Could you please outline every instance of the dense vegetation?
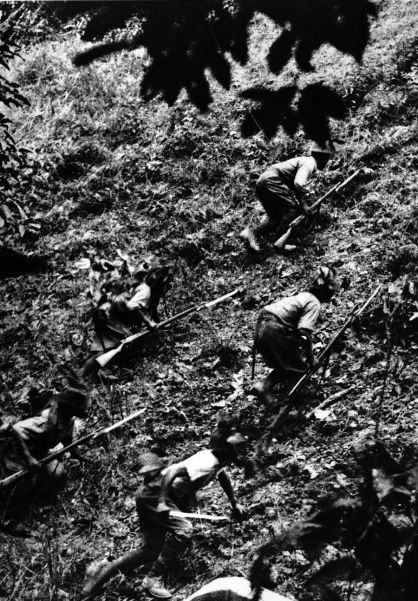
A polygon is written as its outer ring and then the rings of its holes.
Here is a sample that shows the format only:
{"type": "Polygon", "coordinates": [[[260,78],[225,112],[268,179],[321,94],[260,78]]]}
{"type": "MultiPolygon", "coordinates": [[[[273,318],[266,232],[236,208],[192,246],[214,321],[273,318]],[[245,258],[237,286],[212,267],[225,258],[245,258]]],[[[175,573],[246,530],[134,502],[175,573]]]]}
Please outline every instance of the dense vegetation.
{"type": "MultiPolygon", "coordinates": [[[[31,150],[30,163],[19,183],[7,191],[39,227],[26,229],[17,237],[16,228],[1,227],[5,240],[21,250],[50,255],[53,267],[48,274],[17,278],[1,283],[0,386],[2,417],[26,415],[30,387],[58,387],[57,365],[64,362],[79,367],[85,360],[90,311],[88,272],[80,268],[82,258],[116,259],[118,248],[136,261],[154,255],[174,266],[175,280],[167,299],[169,314],[241,286],[245,291],[240,299],[180,323],[141,350],[135,362],[110,369],[106,377],[92,385],[90,428],[117,418],[145,405],[144,419],[112,437],[109,449],[87,448],[85,465],[71,464],[69,484],[55,505],[33,513],[34,539],[23,541],[1,535],[0,593],[12,599],[73,599],[81,588],[89,561],[116,555],[138,544],[140,536],[133,508],[133,494],[137,485],[136,459],[141,449],[152,448],[173,458],[195,451],[207,439],[219,410],[240,411],[245,429],[254,444],[263,428],[263,415],[254,398],[244,395],[250,378],[252,333],[258,311],[270,299],[303,289],[320,263],[333,263],[352,285],[325,310],[315,342],[318,351],[357,302],[368,295],[378,281],[385,282],[385,293],[332,359],[325,379],[305,389],[304,401],[314,407],[333,394],[351,389],[327,411],[288,424],[261,462],[256,479],[248,480],[236,469],[237,490],[250,513],[248,521],[228,527],[196,526],[194,549],[171,582],[181,598],[215,576],[248,574],[254,550],[279,530],[315,510],[319,497],[335,492],[353,496],[363,472],[357,464],[358,450],[378,436],[398,458],[409,443],[416,443],[417,300],[416,115],[418,80],[415,0],[379,2],[379,19],[373,24],[362,64],[326,45],[312,59],[324,83],[344,97],[348,106],[346,121],[330,121],[334,135],[344,141],[334,162],[312,187],[315,196],[363,165],[372,170],[326,206],[313,230],[304,233],[302,250],[288,259],[266,250],[257,261],[249,256],[235,237],[241,226],[260,211],[254,200],[254,179],[271,161],[308,149],[308,141],[301,131],[292,138],[281,132],[269,141],[261,133],[245,140],[239,133],[247,105],[235,95],[242,88],[264,86],[271,74],[263,59],[275,36],[275,24],[263,15],[253,17],[248,63],[233,70],[230,91],[221,91],[209,76],[215,103],[204,115],[181,94],[174,106],[141,98],[138,80],[149,59],[142,49],[111,56],[78,70],[71,59],[86,46],[70,30],[26,48],[14,62],[11,75],[31,107],[15,107],[7,114],[15,121],[11,133],[19,146],[31,150]]],[[[290,550],[277,556],[278,592],[300,597],[308,559],[301,550],[290,550]]],[[[111,582],[103,599],[124,599],[140,591],[140,573],[124,582],[111,582]]],[[[223,512],[223,495],[214,485],[204,491],[200,505],[209,511],[223,512]]],[[[351,600],[365,599],[372,576],[367,572],[351,589],[351,600]]],[[[297,69],[292,59],[273,82],[281,86],[292,85],[297,69]]],[[[329,560],[340,552],[335,541],[323,551],[329,560]]],[[[317,75],[299,73],[299,85],[309,85],[317,75]]]]}

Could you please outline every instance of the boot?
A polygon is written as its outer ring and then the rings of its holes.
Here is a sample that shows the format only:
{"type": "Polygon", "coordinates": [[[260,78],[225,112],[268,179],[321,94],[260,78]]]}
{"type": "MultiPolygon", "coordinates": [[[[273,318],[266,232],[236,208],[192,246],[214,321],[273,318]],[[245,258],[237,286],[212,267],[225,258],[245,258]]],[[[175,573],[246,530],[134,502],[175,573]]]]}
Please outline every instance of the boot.
{"type": "Polygon", "coordinates": [[[253,231],[250,227],[247,227],[241,231],[239,235],[240,238],[246,243],[249,248],[255,252],[260,252],[260,248],[256,240],[255,235],[253,231]]]}
{"type": "Polygon", "coordinates": [[[163,599],[168,599],[172,597],[172,595],[169,590],[165,588],[163,581],[161,577],[150,576],[146,576],[143,581],[143,587],[148,590],[149,594],[156,598],[163,599]]]}

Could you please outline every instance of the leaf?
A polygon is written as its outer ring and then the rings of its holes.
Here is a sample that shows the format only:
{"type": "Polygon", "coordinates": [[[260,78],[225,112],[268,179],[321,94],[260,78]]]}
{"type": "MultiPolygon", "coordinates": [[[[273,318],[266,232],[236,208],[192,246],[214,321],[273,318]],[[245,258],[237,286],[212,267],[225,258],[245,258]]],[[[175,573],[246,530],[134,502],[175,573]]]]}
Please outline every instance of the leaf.
{"type": "Polygon", "coordinates": [[[230,89],[231,79],[231,71],[230,66],[228,62],[221,53],[216,53],[211,60],[210,66],[212,73],[219,83],[226,89],[230,89]]]}
{"type": "Polygon", "coordinates": [[[0,211],[3,215],[6,222],[14,220],[13,219],[13,215],[8,206],[4,204],[0,206],[0,211]]]}
{"type": "Polygon", "coordinates": [[[74,267],[79,270],[83,270],[90,269],[91,267],[91,262],[89,258],[83,258],[81,259],[75,263],[74,262],[74,267]]]}
{"type": "Polygon", "coordinates": [[[278,74],[290,59],[292,52],[292,48],[296,39],[293,31],[285,29],[278,38],[274,41],[269,50],[267,59],[270,70],[274,73],[278,74]]]}

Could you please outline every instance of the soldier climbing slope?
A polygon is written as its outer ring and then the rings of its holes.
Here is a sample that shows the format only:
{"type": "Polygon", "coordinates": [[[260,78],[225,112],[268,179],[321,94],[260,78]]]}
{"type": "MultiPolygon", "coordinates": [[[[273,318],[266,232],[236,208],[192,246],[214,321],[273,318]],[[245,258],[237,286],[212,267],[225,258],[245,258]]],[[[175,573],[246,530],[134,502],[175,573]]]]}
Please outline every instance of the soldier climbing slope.
{"type": "Polygon", "coordinates": [[[239,520],[243,519],[243,510],[236,502],[231,482],[224,468],[231,464],[243,465],[247,462],[239,453],[239,447],[245,440],[237,429],[235,420],[228,418],[221,418],[211,436],[210,447],[164,469],[163,460],[153,453],[145,453],[141,458],[142,467],[139,471],[144,477],[144,483],[137,493],[136,498],[137,510],[144,539],[144,545],[140,549],[128,553],[116,560],[101,566],[99,571],[85,586],[83,592],[85,598],[92,598],[107,580],[120,572],[126,573],[148,562],[153,562],[150,570],[143,582],[144,587],[156,598],[169,598],[172,594],[165,588],[163,577],[171,568],[180,555],[190,544],[193,530],[191,522],[183,517],[171,515],[171,511],[190,511],[196,502],[196,493],[217,477],[231,504],[233,517],[239,520]]]}
{"type": "MultiPolygon", "coordinates": [[[[259,253],[260,249],[257,240],[258,236],[273,232],[280,234],[286,231],[289,225],[300,211],[306,214],[309,208],[304,201],[305,188],[317,170],[324,169],[334,149],[332,142],[328,141],[324,147],[316,144],[312,147],[311,156],[299,156],[272,165],[261,175],[256,184],[256,195],[268,216],[255,228],[247,227],[238,234],[246,243],[251,250],[259,253]]],[[[288,244],[284,250],[290,251],[297,247],[288,244]]]]}
{"type": "Polygon", "coordinates": [[[268,402],[268,395],[276,384],[283,380],[298,378],[309,368],[314,366],[315,362],[312,347],[311,337],[321,310],[321,303],[329,302],[336,291],[336,277],[335,270],[327,267],[320,267],[318,275],[312,283],[308,291],[278,300],[264,307],[259,316],[256,326],[254,341],[254,352],[259,351],[268,367],[273,369],[263,381],[259,380],[254,385],[251,392],[268,402]]]}
{"type": "MultiPolygon", "coordinates": [[[[165,295],[172,280],[172,275],[169,267],[155,267],[137,270],[134,274],[117,274],[101,284],[99,290],[93,295],[97,303],[93,309],[92,318],[94,329],[94,336],[91,348],[91,352],[100,354],[115,348],[121,343],[123,339],[136,332],[144,325],[149,329],[154,329],[159,320],[158,313],[158,306],[161,299],[165,295]]],[[[93,357],[87,361],[82,370],[83,377],[99,368],[93,357]]]]}
{"type": "MultiPolygon", "coordinates": [[[[52,406],[44,409],[37,415],[15,423],[0,426],[0,467],[1,477],[5,478],[23,469],[29,470],[29,476],[13,488],[2,491],[4,499],[4,505],[2,509],[2,525],[14,533],[19,534],[19,529],[23,531],[20,524],[14,525],[14,518],[27,508],[29,499],[33,500],[33,495],[38,495],[45,491],[54,493],[63,486],[65,479],[65,471],[64,464],[57,459],[40,468],[37,462],[48,455],[49,450],[61,443],[65,446],[72,443],[75,418],[85,418],[87,414],[87,396],[85,386],[76,376],[69,376],[67,384],[61,394],[52,397],[52,406]]],[[[75,458],[82,459],[74,450],[73,454],[75,458]]]]}

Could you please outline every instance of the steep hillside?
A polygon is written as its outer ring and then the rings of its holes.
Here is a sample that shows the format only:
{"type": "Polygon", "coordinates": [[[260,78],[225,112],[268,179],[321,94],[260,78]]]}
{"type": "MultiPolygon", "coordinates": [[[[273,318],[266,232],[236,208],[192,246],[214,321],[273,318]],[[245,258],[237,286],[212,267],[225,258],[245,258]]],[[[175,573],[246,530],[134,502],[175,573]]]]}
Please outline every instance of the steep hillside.
{"type": "MultiPolygon", "coordinates": [[[[345,141],[337,157],[312,188],[313,197],[349,175],[359,166],[367,166],[370,172],[327,204],[314,228],[304,234],[300,251],[289,257],[276,256],[267,246],[260,259],[249,256],[235,236],[242,226],[262,214],[254,195],[254,179],[271,161],[310,147],[302,133],[291,139],[281,134],[269,143],[260,135],[244,141],[239,132],[244,103],[235,96],[243,81],[261,83],[266,76],[261,61],[267,48],[271,23],[259,20],[254,25],[253,59],[247,69],[238,69],[231,93],[218,93],[210,113],[201,115],[183,99],[171,109],[155,100],[147,104],[140,99],[137,78],[147,57],[138,51],[104,60],[77,71],[70,60],[81,43],[68,34],[28,49],[14,66],[14,76],[31,103],[30,109],[15,111],[16,138],[33,152],[33,165],[15,199],[25,205],[40,228],[15,242],[17,248],[49,254],[54,267],[48,274],[22,277],[1,283],[0,392],[2,416],[22,417],[27,411],[27,392],[32,385],[54,386],[59,362],[80,366],[87,357],[86,340],[89,328],[88,272],[77,267],[79,259],[99,257],[115,260],[118,248],[134,260],[154,255],[175,266],[174,284],[167,298],[169,314],[240,287],[245,290],[239,299],[176,324],[143,349],[131,364],[110,369],[107,378],[91,385],[91,428],[145,406],[143,419],[112,437],[109,450],[88,447],[85,466],[71,465],[70,482],[56,504],[33,515],[34,539],[22,541],[1,535],[0,589],[11,599],[75,599],[82,586],[88,562],[105,557],[113,557],[139,544],[140,536],[133,506],[133,493],[137,485],[136,458],[141,449],[152,447],[174,459],[193,452],[207,440],[219,410],[240,412],[253,445],[264,428],[262,410],[245,391],[250,380],[252,335],[258,311],[270,300],[305,288],[319,264],[333,262],[352,285],[324,310],[314,344],[319,351],[357,303],[368,296],[380,281],[389,284],[385,296],[392,307],[405,285],[417,278],[417,122],[418,78],[416,25],[418,14],[415,0],[384,0],[362,67],[326,48],[314,58],[325,82],[338,87],[350,101],[350,118],[333,124],[335,135],[345,141]]],[[[239,496],[250,511],[250,520],[229,526],[197,525],[193,551],[171,582],[179,599],[217,575],[246,575],[253,551],[282,526],[306,515],[320,495],[354,489],[359,474],[355,458],[358,448],[372,440],[378,419],[381,437],[395,453],[417,438],[417,335],[413,328],[411,303],[397,314],[403,337],[393,350],[385,399],[380,407],[380,392],[387,367],[383,317],[377,311],[362,323],[361,334],[350,332],[338,355],[333,356],[325,379],[310,386],[303,399],[313,406],[347,387],[352,390],[334,405],[326,421],[304,418],[288,426],[262,463],[255,479],[246,481],[238,470],[233,470],[239,496]]],[[[298,598],[306,557],[289,553],[277,560],[278,591],[298,598]]],[[[113,580],[101,598],[122,600],[140,592],[141,572],[123,582],[113,580]]],[[[224,512],[222,492],[214,485],[206,488],[199,505],[207,511],[224,512]]],[[[291,64],[279,78],[286,83],[298,76],[291,64]]],[[[363,598],[354,590],[352,600],[363,598]]],[[[259,361],[257,375],[265,370],[259,361]]]]}

